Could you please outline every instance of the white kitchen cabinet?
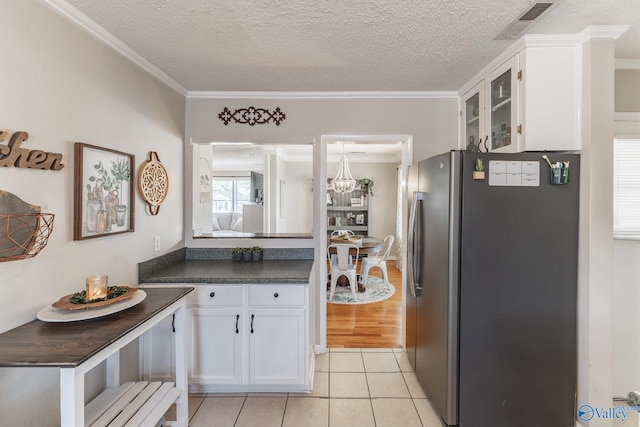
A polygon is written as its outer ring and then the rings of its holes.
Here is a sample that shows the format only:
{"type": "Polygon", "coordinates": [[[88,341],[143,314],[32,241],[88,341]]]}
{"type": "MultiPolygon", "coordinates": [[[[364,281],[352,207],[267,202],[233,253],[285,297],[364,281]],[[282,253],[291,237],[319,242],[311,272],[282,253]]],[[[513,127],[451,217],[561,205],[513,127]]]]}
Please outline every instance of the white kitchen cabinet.
{"type": "Polygon", "coordinates": [[[471,151],[477,151],[479,147],[483,151],[485,149],[479,146],[482,142],[485,135],[484,130],[484,116],[484,82],[479,82],[463,96],[462,101],[463,108],[461,113],[463,126],[463,136],[464,148],[471,151]]]}
{"type": "Polygon", "coordinates": [[[235,308],[203,308],[197,307],[188,309],[189,323],[189,381],[198,384],[240,384],[242,380],[242,343],[240,333],[241,323],[241,307],[235,308]]]}
{"type": "Polygon", "coordinates": [[[519,56],[516,55],[489,74],[485,80],[485,87],[486,123],[488,127],[485,131],[490,151],[509,152],[518,152],[518,139],[512,137],[512,132],[518,130],[518,98],[519,94],[518,77],[520,73],[519,62],[519,56]]]}
{"type": "Polygon", "coordinates": [[[305,286],[299,285],[252,285],[249,289],[249,308],[250,316],[249,335],[249,383],[254,384],[304,384],[307,359],[305,352],[307,346],[306,331],[308,327],[306,303],[307,299],[305,286]]]}
{"type": "Polygon", "coordinates": [[[579,150],[580,102],[579,57],[579,48],[570,44],[542,45],[529,42],[529,44],[505,61],[500,62],[478,82],[465,92],[461,99],[461,148],[485,151],[510,152],[532,151],[579,150]]]}
{"type": "Polygon", "coordinates": [[[196,289],[187,300],[189,317],[189,383],[191,392],[280,391],[308,391],[310,387],[310,365],[308,284],[249,284],[243,285],[194,285],[196,289]]]}
{"type": "Polygon", "coordinates": [[[201,385],[216,384],[242,384],[242,361],[243,291],[242,285],[197,285],[187,300],[189,323],[189,376],[190,382],[201,385]]]}
{"type": "MultiPolygon", "coordinates": [[[[190,392],[295,391],[309,391],[311,387],[311,375],[313,352],[310,340],[308,284],[267,284],[225,285],[193,284],[194,290],[187,297],[188,372],[190,392]]],[[[143,378],[150,380],[172,380],[170,373],[175,363],[171,349],[175,339],[171,317],[159,325],[146,333],[141,344],[141,370],[143,378]]]]}
{"type": "Polygon", "coordinates": [[[485,151],[512,152],[518,151],[517,138],[512,134],[518,130],[518,93],[519,57],[516,55],[489,73],[484,80],[478,83],[465,94],[462,99],[463,108],[461,112],[463,127],[463,140],[466,149],[485,151]]]}

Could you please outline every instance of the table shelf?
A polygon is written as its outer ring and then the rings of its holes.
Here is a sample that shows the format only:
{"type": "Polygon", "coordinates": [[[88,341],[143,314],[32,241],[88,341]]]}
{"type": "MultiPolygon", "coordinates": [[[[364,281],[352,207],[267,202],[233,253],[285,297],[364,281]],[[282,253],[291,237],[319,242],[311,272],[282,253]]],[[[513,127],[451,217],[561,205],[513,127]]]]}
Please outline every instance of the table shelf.
{"type": "Polygon", "coordinates": [[[96,427],[140,426],[144,425],[155,426],[180,395],[182,390],[178,388],[171,382],[164,383],[160,382],[149,383],[143,380],[142,382],[131,382],[123,384],[119,387],[107,388],[85,407],[85,426],[96,427]]]}

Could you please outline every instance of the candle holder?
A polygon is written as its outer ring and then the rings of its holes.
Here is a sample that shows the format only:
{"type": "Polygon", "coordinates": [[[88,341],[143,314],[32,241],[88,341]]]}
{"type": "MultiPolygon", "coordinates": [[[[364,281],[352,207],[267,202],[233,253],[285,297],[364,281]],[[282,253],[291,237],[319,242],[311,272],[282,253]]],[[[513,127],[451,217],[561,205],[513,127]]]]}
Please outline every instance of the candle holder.
{"type": "Polygon", "coordinates": [[[108,294],[107,288],[108,286],[108,275],[104,274],[100,275],[88,276],[86,279],[86,300],[93,300],[106,298],[108,294]]]}

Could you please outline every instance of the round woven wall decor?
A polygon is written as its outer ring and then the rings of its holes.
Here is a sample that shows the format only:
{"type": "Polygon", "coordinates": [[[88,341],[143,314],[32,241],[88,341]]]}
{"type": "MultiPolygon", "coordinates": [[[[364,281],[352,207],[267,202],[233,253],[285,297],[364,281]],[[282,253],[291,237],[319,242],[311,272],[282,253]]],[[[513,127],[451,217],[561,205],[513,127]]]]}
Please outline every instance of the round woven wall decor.
{"type": "Polygon", "coordinates": [[[168,190],[169,182],[168,175],[164,167],[160,162],[159,158],[156,152],[150,151],[148,160],[141,165],[138,172],[138,189],[142,198],[147,204],[148,211],[150,215],[156,215],[159,213],[160,205],[164,200],[168,190]]]}

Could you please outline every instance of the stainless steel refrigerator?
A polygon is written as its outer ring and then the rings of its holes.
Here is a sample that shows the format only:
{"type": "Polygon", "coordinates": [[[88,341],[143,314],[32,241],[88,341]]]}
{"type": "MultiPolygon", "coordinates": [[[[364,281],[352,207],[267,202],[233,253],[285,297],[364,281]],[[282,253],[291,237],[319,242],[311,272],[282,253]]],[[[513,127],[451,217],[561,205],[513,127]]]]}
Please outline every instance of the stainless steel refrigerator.
{"type": "Polygon", "coordinates": [[[463,427],[574,426],[576,382],[577,255],[578,251],[579,155],[560,152],[504,154],[453,151],[423,161],[410,168],[408,191],[411,198],[407,262],[406,339],[407,351],[421,385],[435,410],[445,425],[463,427]]]}

